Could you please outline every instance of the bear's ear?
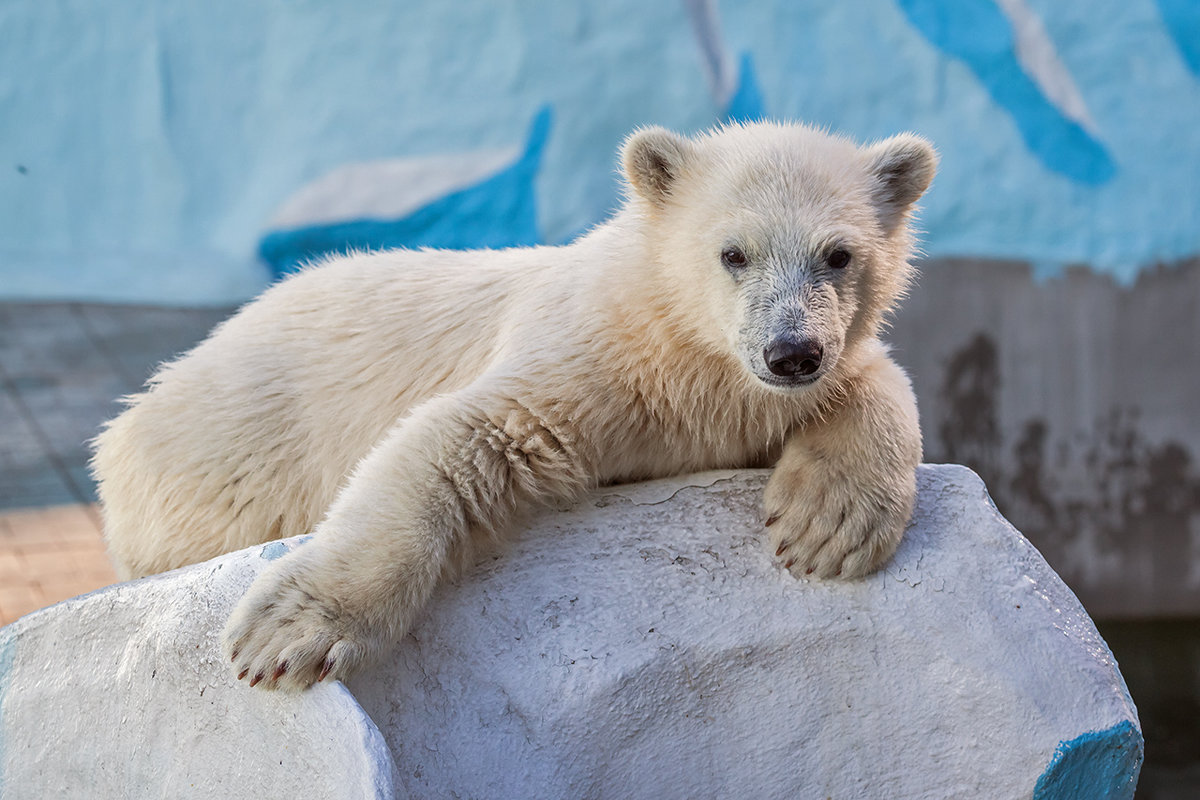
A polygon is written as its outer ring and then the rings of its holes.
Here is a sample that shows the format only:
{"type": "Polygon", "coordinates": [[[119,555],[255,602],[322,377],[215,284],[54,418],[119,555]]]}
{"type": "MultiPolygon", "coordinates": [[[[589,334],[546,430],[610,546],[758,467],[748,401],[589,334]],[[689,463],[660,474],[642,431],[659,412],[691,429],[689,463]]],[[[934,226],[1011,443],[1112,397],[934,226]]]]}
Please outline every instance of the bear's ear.
{"type": "Polygon", "coordinates": [[[924,138],[911,134],[900,134],[866,149],[867,168],[874,181],[872,193],[879,220],[889,234],[905,219],[910,208],[927,190],[936,172],[938,157],[932,145],[924,138]]]}
{"type": "Polygon", "coordinates": [[[657,206],[665,204],[691,153],[692,143],[680,136],[660,127],[648,127],[633,133],[623,145],[621,157],[624,171],[630,183],[639,195],[657,206]]]}

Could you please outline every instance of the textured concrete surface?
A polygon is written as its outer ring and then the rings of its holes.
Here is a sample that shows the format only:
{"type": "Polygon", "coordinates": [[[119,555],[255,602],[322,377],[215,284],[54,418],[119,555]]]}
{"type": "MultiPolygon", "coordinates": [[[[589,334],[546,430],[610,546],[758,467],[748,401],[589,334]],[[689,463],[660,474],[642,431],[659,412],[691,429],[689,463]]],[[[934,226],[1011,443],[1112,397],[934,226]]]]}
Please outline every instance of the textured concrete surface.
{"type": "Polygon", "coordinates": [[[109,800],[150,797],[191,798],[393,798],[390,759],[377,729],[341,684],[323,685],[300,699],[245,690],[231,679],[216,639],[233,604],[260,567],[257,549],[186,570],[113,586],[29,615],[0,630],[0,796],[16,798],[84,797],[109,800]]]}
{"type": "Polygon", "coordinates": [[[167,796],[446,797],[844,797],[939,798],[944,797],[1131,798],[1142,753],[1137,715],[1110,653],[1077,601],[1030,545],[997,514],[978,478],[960,467],[921,467],[918,512],[893,563],[864,581],[823,583],[792,578],[767,551],[758,510],[765,472],[717,473],[606,490],[570,511],[543,513],[507,554],[480,564],[455,584],[441,586],[426,614],[385,663],[349,682],[294,696],[267,694],[236,683],[217,655],[216,636],[237,596],[281,546],[265,545],[152,579],[124,584],[33,614],[0,632],[0,787],[16,796],[167,796]]]}

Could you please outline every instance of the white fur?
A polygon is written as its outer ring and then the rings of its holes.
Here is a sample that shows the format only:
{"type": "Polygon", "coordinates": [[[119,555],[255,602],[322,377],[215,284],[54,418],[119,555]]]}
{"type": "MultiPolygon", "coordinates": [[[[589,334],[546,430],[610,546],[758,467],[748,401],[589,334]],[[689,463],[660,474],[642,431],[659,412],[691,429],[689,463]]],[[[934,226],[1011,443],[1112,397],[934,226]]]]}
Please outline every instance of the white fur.
{"type": "Polygon", "coordinates": [[[631,197],[617,216],[571,246],[472,252],[400,251],[348,255],[308,269],[263,293],[182,359],[166,365],[99,438],[95,457],[110,553],[123,577],[145,576],[265,541],[316,530],[313,541],[273,563],[255,582],[229,622],[225,644],[238,672],[269,687],[302,688],[325,675],[341,679],[403,635],[441,576],[510,529],[523,510],[563,502],[596,485],[723,467],[779,463],[766,495],[772,546],[793,570],[823,576],[866,574],[892,555],[911,511],[921,443],[909,382],[877,339],[881,323],[910,280],[908,210],[932,178],[935,157],[925,141],[906,135],[866,149],[799,125],[729,126],[690,141],[656,128],[634,134],[623,151],[631,197]],[[802,329],[826,344],[818,381],[796,386],[767,386],[760,355],[763,340],[802,329]],[[732,235],[753,253],[755,271],[732,275],[721,262],[722,248],[732,235]],[[854,262],[834,275],[820,261],[833,240],[853,250],[854,262]]]}

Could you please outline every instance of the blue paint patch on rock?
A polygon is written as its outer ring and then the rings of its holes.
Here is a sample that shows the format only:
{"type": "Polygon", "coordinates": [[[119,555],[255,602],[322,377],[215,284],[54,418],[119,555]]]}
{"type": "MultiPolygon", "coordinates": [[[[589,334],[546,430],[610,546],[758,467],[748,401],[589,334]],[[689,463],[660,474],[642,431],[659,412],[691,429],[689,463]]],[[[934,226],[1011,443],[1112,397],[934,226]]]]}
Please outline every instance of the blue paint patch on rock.
{"type": "Polygon", "coordinates": [[[538,227],[535,182],[554,118],[550,107],[543,107],[533,119],[523,153],[513,164],[476,184],[448,194],[399,219],[360,219],[272,232],[260,240],[259,253],[277,278],[294,271],[304,264],[326,255],[359,250],[424,247],[454,249],[501,248],[542,244],[538,227]]]}
{"type": "Polygon", "coordinates": [[[288,553],[289,549],[287,545],[276,540],[265,545],[260,553],[260,557],[266,560],[272,561],[277,559],[288,553]]]}
{"type": "Polygon", "coordinates": [[[1061,742],[1048,767],[1035,786],[1033,800],[1129,800],[1133,798],[1143,759],[1143,738],[1140,732],[1128,719],[1103,731],[1088,732],[1068,741],[1061,742]]]}

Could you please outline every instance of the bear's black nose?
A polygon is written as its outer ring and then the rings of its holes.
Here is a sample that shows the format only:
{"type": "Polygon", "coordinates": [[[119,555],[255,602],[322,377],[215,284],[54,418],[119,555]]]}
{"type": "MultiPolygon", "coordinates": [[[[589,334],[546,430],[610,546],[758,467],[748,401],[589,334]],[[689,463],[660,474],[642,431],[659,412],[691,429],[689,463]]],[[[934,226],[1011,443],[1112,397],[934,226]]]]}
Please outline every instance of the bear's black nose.
{"type": "Polygon", "coordinates": [[[823,354],[823,348],[813,338],[801,341],[787,340],[777,340],[764,350],[764,361],[772,374],[782,377],[809,376],[819,369],[823,354]]]}

